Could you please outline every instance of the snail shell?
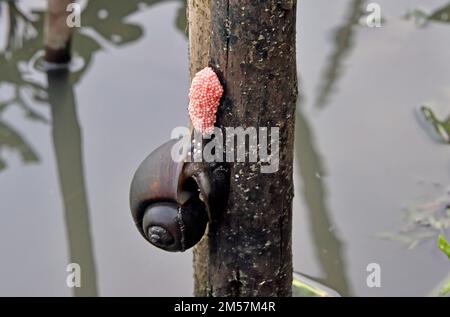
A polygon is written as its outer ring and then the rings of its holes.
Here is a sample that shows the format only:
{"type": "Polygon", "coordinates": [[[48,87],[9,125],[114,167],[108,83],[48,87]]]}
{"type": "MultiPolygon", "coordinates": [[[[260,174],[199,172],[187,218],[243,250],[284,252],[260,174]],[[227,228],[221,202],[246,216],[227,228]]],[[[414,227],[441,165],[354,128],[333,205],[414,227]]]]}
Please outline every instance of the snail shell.
{"type": "MultiPolygon", "coordinates": [[[[154,245],[167,251],[184,251],[195,245],[204,235],[208,221],[213,222],[213,219],[224,205],[227,194],[225,183],[227,170],[216,164],[196,163],[186,162],[187,153],[179,162],[173,160],[171,154],[173,147],[181,141],[173,139],[167,142],[151,153],[141,164],[137,170],[132,181],[130,195],[130,205],[133,218],[139,231],[145,239],[154,245]]],[[[187,138],[185,142],[191,142],[187,138]]]]}

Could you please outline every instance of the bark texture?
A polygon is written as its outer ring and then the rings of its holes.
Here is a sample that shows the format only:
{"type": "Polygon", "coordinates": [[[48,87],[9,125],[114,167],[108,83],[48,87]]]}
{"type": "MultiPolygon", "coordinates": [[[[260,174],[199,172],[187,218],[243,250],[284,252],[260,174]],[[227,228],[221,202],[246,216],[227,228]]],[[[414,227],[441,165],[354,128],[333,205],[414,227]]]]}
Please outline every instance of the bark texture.
{"type": "Polygon", "coordinates": [[[292,287],[292,252],[291,248],[293,181],[293,150],[297,85],[296,54],[296,0],[230,0],[226,1],[211,1],[212,34],[210,53],[210,64],[217,72],[226,90],[219,109],[217,126],[223,127],[269,127],[279,127],[280,138],[279,169],[276,173],[262,174],[258,163],[235,163],[231,165],[230,194],[226,211],[216,226],[210,226],[209,235],[207,296],[290,296],[292,287]]]}
{"type": "Polygon", "coordinates": [[[192,79],[196,73],[208,65],[210,44],[211,20],[210,8],[211,4],[210,0],[188,0],[188,19],[189,41],[189,60],[190,62],[189,67],[190,79],[192,79]]]}
{"type": "Polygon", "coordinates": [[[48,0],[48,5],[44,31],[45,37],[44,41],[46,52],[45,60],[50,63],[62,64],[70,62],[71,57],[71,41],[73,30],[67,25],[67,19],[70,13],[66,10],[69,4],[74,2],[74,0],[48,0]]]}
{"type": "MultiPolygon", "coordinates": [[[[210,6],[210,0],[188,0],[188,11],[189,49],[189,66],[190,82],[196,73],[208,65],[210,44],[211,23],[210,6]]],[[[207,296],[208,259],[208,238],[206,234],[201,241],[194,247],[193,252],[194,282],[194,296],[202,297],[207,296]]]]}

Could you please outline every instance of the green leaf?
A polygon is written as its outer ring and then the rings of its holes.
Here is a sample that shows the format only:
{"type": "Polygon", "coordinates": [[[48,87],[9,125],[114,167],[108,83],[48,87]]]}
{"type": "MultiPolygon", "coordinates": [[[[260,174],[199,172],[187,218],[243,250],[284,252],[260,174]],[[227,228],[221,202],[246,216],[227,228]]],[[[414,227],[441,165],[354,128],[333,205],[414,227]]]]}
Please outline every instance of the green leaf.
{"type": "Polygon", "coordinates": [[[443,286],[440,291],[440,296],[448,296],[446,295],[450,294],[450,278],[443,286]]]}
{"type": "Polygon", "coordinates": [[[292,296],[295,297],[342,297],[336,291],[314,280],[296,272],[294,272],[293,282],[292,287],[292,296]]]}
{"type": "Polygon", "coordinates": [[[293,283],[293,297],[325,297],[326,295],[325,293],[321,291],[316,289],[310,285],[307,284],[299,280],[294,278],[293,283]]]}
{"type": "MultiPolygon", "coordinates": [[[[446,254],[449,259],[450,259],[450,244],[448,243],[443,235],[439,235],[438,242],[438,246],[441,251],[445,254],[446,254]]],[[[449,289],[447,290],[450,291],[450,283],[447,284],[447,285],[449,289]]]]}

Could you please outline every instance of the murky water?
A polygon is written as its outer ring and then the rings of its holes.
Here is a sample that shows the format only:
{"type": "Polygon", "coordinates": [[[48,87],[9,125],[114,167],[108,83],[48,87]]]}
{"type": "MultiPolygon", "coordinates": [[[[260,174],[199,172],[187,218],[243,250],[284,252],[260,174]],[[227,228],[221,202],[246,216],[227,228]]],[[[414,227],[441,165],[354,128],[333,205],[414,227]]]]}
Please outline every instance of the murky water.
{"type": "MultiPolygon", "coordinates": [[[[192,292],[191,253],[179,254],[164,253],[149,246],[135,230],[128,208],[128,193],[131,176],[140,162],[150,151],[169,138],[172,128],[186,124],[188,87],[187,42],[184,32],[184,2],[147,0],[114,2],[103,0],[84,1],[83,28],[74,39],[76,59],[70,74],[61,72],[48,75],[41,71],[42,15],[44,0],[25,0],[13,2],[0,1],[0,244],[0,295],[73,295],[65,284],[67,263],[79,262],[83,269],[83,289],[74,295],[130,296],[189,296],[192,292]]],[[[302,97],[298,108],[295,172],[296,189],[294,219],[294,269],[345,295],[426,295],[449,273],[450,265],[436,247],[435,238],[442,229],[425,225],[427,234],[405,229],[404,213],[419,205],[435,211],[448,201],[447,187],[450,183],[450,146],[435,141],[417,118],[417,110],[422,103],[430,106],[443,121],[450,113],[450,46],[446,40],[450,34],[450,24],[432,20],[424,22],[419,13],[407,20],[404,14],[420,7],[426,15],[446,5],[449,1],[378,1],[383,11],[383,28],[370,28],[358,23],[368,2],[360,0],[338,1],[299,0],[298,55],[302,97]],[[366,282],[370,262],[381,266],[381,288],[369,288],[366,282]],[[407,243],[382,237],[396,237],[406,231],[407,243]]]]}

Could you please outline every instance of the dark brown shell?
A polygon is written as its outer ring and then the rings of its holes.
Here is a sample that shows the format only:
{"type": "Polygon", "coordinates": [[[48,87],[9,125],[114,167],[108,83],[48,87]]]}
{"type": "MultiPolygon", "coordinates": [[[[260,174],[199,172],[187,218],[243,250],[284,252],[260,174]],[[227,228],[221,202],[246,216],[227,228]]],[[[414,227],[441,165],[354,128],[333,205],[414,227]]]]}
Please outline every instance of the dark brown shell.
{"type": "Polygon", "coordinates": [[[162,145],[151,153],[140,165],[135,173],[131,184],[130,197],[130,206],[133,217],[139,228],[142,218],[142,214],[147,207],[152,203],[159,202],[171,202],[176,204],[180,204],[179,197],[180,182],[182,178],[182,173],[184,162],[175,162],[171,157],[171,150],[178,141],[174,139],[162,145]]]}
{"type": "MultiPolygon", "coordinates": [[[[167,142],[151,153],[141,164],[135,174],[131,185],[130,198],[130,204],[132,215],[138,229],[144,238],[157,247],[170,251],[184,251],[197,243],[203,235],[208,221],[212,222],[225,202],[223,198],[228,192],[224,190],[225,180],[224,169],[215,164],[185,162],[187,153],[180,162],[176,162],[172,159],[171,152],[174,145],[179,145],[180,140],[173,139],[167,142]]],[[[186,147],[190,144],[190,140],[186,137],[183,141],[186,147]]]]}

